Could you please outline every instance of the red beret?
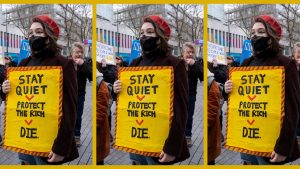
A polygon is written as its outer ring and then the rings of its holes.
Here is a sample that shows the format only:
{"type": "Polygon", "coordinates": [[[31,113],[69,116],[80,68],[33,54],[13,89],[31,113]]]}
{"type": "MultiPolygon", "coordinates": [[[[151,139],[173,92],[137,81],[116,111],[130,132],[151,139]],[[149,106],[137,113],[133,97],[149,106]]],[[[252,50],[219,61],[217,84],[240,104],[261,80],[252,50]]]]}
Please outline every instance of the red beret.
{"type": "Polygon", "coordinates": [[[55,36],[58,38],[59,37],[60,29],[58,25],[52,18],[47,15],[39,15],[34,18],[33,19],[33,23],[35,19],[39,19],[49,26],[53,31],[55,36]]]}
{"type": "Polygon", "coordinates": [[[282,35],[282,29],[280,25],[276,19],[269,15],[261,15],[257,17],[260,18],[263,20],[273,28],[277,34],[280,39],[282,35]]]}
{"type": "Polygon", "coordinates": [[[150,19],[158,25],[163,32],[165,36],[165,37],[169,39],[170,38],[171,30],[169,24],[166,22],[167,21],[160,16],[158,15],[150,15],[145,18],[144,19],[144,23],[147,18],[149,18],[150,19]]]}

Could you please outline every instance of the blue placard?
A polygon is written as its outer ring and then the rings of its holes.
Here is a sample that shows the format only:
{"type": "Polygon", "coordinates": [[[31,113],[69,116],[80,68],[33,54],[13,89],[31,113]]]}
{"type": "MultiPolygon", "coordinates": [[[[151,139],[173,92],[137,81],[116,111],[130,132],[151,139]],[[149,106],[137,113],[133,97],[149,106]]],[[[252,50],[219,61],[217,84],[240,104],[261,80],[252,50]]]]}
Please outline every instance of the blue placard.
{"type": "Polygon", "coordinates": [[[19,64],[23,59],[27,58],[30,54],[30,50],[29,41],[27,40],[21,40],[20,54],[18,60],[18,66],[19,64]]]}
{"type": "Polygon", "coordinates": [[[243,61],[248,58],[251,57],[252,53],[252,51],[251,40],[244,40],[243,45],[241,58],[240,56],[240,63],[241,65],[243,61]]]}
{"type": "Polygon", "coordinates": [[[136,58],[140,56],[141,50],[140,45],[140,41],[138,40],[133,40],[132,42],[131,53],[129,59],[129,65],[130,65],[132,61],[136,58]]]}

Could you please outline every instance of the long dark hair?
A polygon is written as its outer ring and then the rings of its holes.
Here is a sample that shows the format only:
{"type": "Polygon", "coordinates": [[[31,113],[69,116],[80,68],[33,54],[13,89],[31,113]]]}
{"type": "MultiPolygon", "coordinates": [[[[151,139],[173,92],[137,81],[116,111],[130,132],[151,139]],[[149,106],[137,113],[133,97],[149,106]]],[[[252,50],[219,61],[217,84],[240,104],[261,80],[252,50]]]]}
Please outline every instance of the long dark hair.
{"type": "Polygon", "coordinates": [[[271,26],[271,25],[266,22],[261,18],[260,19],[259,17],[255,19],[255,23],[258,22],[262,23],[265,26],[267,34],[270,36],[271,42],[271,47],[272,51],[276,52],[277,53],[282,53],[283,51],[283,47],[279,44],[280,38],[276,32],[271,26]]]}
{"type": "Polygon", "coordinates": [[[144,23],[147,22],[151,23],[154,27],[154,30],[157,36],[160,40],[159,49],[163,54],[166,54],[170,52],[171,50],[170,46],[168,44],[168,39],[165,37],[164,32],[153,20],[149,18],[145,18],[144,23]]]}
{"type": "Polygon", "coordinates": [[[55,36],[53,30],[45,23],[40,19],[39,18],[35,18],[32,20],[32,24],[33,22],[37,22],[41,24],[44,30],[44,32],[46,36],[47,38],[48,36],[49,42],[49,46],[48,44],[47,49],[53,52],[55,56],[60,55],[61,51],[61,47],[57,44],[58,37],[55,36]]]}

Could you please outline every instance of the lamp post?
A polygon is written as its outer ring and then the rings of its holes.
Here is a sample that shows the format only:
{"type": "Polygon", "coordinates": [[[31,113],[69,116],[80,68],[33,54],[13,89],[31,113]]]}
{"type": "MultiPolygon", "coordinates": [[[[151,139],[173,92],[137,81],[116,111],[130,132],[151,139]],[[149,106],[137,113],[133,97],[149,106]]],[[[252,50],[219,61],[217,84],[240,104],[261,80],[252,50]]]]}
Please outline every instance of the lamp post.
{"type": "Polygon", "coordinates": [[[120,17],[118,17],[119,13],[117,9],[117,37],[118,35],[117,40],[118,38],[117,49],[118,53],[117,56],[121,55],[120,54],[120,40],[119,27],[119,22],[118,18],[120,17]]]}
{"type": "Polygon", "coordinates": [[[231,38],[230,27],[229,14],[231,14],[229,11],[227,14],[227,18],[228,32],[228,37],[229,41],[228,44],[229,42],[228,47],[229,56],[231,56],[231,38]]]}
{"type": "Polygon", "coordinates": [[[5,16],[5,20],[6,32],[5,30],[6,34],[6,56],[8,56],[8,43],[9,45],[8,38],[9,40],[8,31],[8,27],[7,16],[8,12],[7,14],[7,10],[6,8],[5,16]]]}

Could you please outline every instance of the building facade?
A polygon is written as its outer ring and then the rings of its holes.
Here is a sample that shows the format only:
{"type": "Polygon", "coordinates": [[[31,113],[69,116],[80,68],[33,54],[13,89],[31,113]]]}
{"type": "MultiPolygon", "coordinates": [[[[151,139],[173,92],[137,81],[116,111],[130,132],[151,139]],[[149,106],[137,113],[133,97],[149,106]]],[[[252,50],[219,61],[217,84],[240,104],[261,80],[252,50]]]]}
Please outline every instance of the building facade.
{"type": "Polygon", "coordinates": [[[291,55],[291,51],[292,49],[293,43],[298,42],[300,41],[300,20],[299,15],[300,17],[299,10],[297,12],[297,17],[295,17],[295,21],[292,20],[288,22],[293,22],[294,29],[292,30],[288,30],[289,28],[287,22],[286,16],[289,15],[289,18],[293,16],[295,11],[291,10],[290,10],[288,15],[286,12],[288,10],[284,9],[284,8],[282,4],[248,4],[246,5],[234,5],[231,9],[226,12],[227,20],[230,20],[228,21],[237,25],[246,31],[248,36],[250,36],[250,31],[254,23],[254,18],[260,15],[265,14],[273,16],[280,24],[282,28],[282,35],[283,35],[280,41],[280,43],[284,48],[284,55],[289,56],[291,55]],[[291,34],[288,32],[292,32],[291,34]]]}
{"type": "MultiPolygon", "coordinates": [[[[144,18],[149,15],[159,15],[166,19],[169,24],[171,28],[171,37],[168,42],[172,49],[172,54],[176,56],[180,55],[181,48],[184,42],[195,42],[196,40],[203,39],[203,17],[198,15],[203,12],[202,6],[198,5],[195,5],[198,11],[197,13],[194,11],[188,11],[183,11],[179,9],[176,12],[177,14],[174,13],[174,6],[167,4],[136,4],[134,5],[124,5],[120,8],[115,13],[119,19],[120,22],[123,23],[132,29],[135,35],[135,36],[139,36],[139,32],[143,19],[144,18]],[[197,19],[197,25],[194,23],[197,19]],[[178,20],[173,18],[178,17],[178,20]],[[190,14],[194,12],[194,15],[190,14]]],[[[196,53],[197,57],[202,57],[202,45],[196,47],[197,52],[196,53]]]]}

